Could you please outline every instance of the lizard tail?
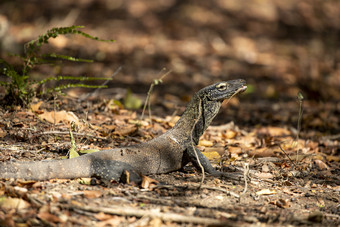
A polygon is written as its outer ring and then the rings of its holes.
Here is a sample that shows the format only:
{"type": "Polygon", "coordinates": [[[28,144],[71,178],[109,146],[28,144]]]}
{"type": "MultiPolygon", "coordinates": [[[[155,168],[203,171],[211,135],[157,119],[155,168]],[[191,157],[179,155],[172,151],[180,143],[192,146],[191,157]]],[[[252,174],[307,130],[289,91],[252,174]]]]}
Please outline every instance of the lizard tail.
{"type": "Polygon", "coordinates": [[[45,180],[57,178],[68,179],[72,178],[85,177],[90,177],[93,173],[91,166],[91,159],[82,156],[77,158],[72,159],[58,160],[53,160],[34,162],[14,162],[0,163],[0,178],[5,179],[14,178],[14,179],[37,180],[45,180]]]}
{"type": "Polygon", "coordinates": [[[129,181],[140,182],[141,178],[139,173],[135,171],[131,165],[120,161],[110,160],[107,154],[109,152],[99,152],[95,156],[94,153],[81,156],[71,159],[42,161],[36,162],[14,162],[0,163],[0,179],[10,179],[8,178],[31,180],[45,180],[58,178],[61,179],[68,179],[84,177],[98,177],[102,179],[121,181],[123,176],[124,178],[129,177],[129,181]],[[128,175],[126,176],[126,171],[128,171],[128,175]]]}

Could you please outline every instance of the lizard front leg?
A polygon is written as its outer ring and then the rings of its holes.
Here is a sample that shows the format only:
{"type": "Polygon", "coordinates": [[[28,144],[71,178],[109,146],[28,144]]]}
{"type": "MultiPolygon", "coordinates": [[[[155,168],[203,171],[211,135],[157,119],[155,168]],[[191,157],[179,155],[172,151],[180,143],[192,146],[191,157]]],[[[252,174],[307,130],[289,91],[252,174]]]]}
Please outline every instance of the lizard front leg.
{"type": "Polygon", "coordinates": [[[91,164],[91,170],[92,174],[91,175],[95,177],[98,177],[104,180],[110,180],[108,181],[115,180],[121,182],[127,183],[128,182],[140,183],[142,179],[138,172],[134,170],[134,168],[130,165],[126,163],[118,161],[112,160],[105,160],[101,159],[97,158],[99,159],[94,159],[91,164]]]}
{"type": "Polygon", "coordinates": [[[201,168],[198,162],[197,157],[198,157],[199,160],[204,169],[204,171],[214,176],[216,176],[218,177],[223,175],[223,173],[216,170],[215,169],[211,164],[207,157],[203,155],[199,149],[195,147],[191,146],[190,145],[187,149],[187,153],[189,161],[190,160],[197,170],[201,171],[201,168]],[[196,158],[195,150],[197,154],[197,156],[196,158]]]}
{"type": "Polygon", "coordinates": [[[186,153],[188,159],[190,160],[197,170],[201,171],[201,168],[198,162],[197,157],[198,157],[199,160],[204,169],[204,171],[208,173],[213,176],[218,177],[224,177],[232,180],[239,181],[243,178],[242,174],[238,173],[228,173],[217,171],[211,164],[207,157],[203,155],[201,151],[198,148],[191,146],[187,148],[186,153]],[[196,150],[197,156],[196,158],[196,156],[195,152],[196,150]]]}

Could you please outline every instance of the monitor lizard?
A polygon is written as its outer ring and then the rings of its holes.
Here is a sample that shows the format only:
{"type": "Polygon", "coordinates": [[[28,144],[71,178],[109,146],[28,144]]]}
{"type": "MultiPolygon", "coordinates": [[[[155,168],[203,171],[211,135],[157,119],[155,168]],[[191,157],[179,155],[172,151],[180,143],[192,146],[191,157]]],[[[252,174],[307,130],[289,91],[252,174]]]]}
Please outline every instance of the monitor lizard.
{"type": "Polygon", "coordinates": [[[120,181],[123,176],[127,173],[131,180],[137,182],[141,181],[141,175],[168,173],[180,169],[190,162],[201,171],[200,165],[204,167],[204,171],[215,176],[222,176],[225,174],[214,169],[207,158],[194,146],[198,144],[199,139],[219,111],[223,100],[228,99],[247,88],[245,80],[240,79],[216,83],[199,90],[192,98],[182,116],[172,128],[158,137],[146,142],[131,146],[104,150],[97,152],[84,155],[72,159],[54,160],[30,162],[6,162],[0,163],[0,179],[10,178],[30,180],[44,180],[57,178],[64,179],[68,179],[84,177],[98,177],[107,180],[113,180],[120,181]]]}

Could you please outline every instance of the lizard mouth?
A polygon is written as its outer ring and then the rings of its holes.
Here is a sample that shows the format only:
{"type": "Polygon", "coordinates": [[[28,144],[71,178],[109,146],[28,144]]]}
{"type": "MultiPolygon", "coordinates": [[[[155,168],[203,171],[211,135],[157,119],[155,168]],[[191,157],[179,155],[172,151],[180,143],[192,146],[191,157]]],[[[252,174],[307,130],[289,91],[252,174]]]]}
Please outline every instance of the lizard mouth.
{"type": "Polygon", "coordinates": [[[248,86],[244,85],[239,89],[239,93],[241,93],[245,91],[246,91],[247,87],[248,86]]]}
{"type": "MultiPolygon", "coordinates": [[[[246,92],[247,86],[246,85],[242,85],[242,87],[238,88],[232,95],[227,98],[229,99],[230,99],[238,94],[243,93],[245,90],[246,92]]],[[[224,98],[219,101],[222,101],[226,99],[226,98],[224,98]]]]}

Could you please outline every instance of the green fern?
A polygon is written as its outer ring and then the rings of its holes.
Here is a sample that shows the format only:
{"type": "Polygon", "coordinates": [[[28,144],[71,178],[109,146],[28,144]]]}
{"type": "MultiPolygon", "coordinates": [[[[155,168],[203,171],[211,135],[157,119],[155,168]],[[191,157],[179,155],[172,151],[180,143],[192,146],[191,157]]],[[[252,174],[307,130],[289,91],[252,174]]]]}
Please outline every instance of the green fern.
{"type": "MultiPolygon", "coordinates": [[[[79,30],[85,26],[71,26],[69,27],[65,27],[53,28],[37,38],[25,44],[25,52],[24,56],[19,56],[23,61],[23,67],[19,72],[11,65],[2,59],[0,59],[0,74],[7,76],[10,81],[0,81],[0,85],[6,88],[6,94],[4,99],[6,104],[11,104],[25,106],[29,104],[36,93],[36,89],[34,85],[41,85],[53,80],[55,81],[68,80],[88,81],[95,80],[110,80],[107,78],[82,77],[62,76],[55,76],[36,82],[30,79],[29,73],[34,66],[42,64],[49,64],[54,63],[58,60],[64,60],[76,62],[94,62],[89,59],[83,59],[70,56],[53,53],[47,54],[40,54],[41,48],[44,44],[48,44],[49,39],[58,37],[59,35],[76,34],[80,35],[93,40],[107,42],[114,42],[114,40],[104,40],[79,30]]],[[[47,92],[60,92],[64,89],[74,87],[97,88],[105,87],[106,86],[101,86],[81,84],[70,84],[62,85],[47,90],[47,92]]]]}

